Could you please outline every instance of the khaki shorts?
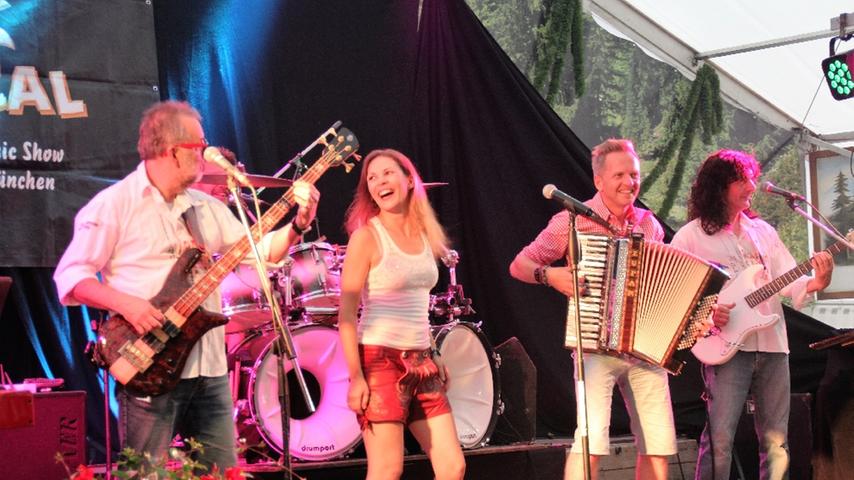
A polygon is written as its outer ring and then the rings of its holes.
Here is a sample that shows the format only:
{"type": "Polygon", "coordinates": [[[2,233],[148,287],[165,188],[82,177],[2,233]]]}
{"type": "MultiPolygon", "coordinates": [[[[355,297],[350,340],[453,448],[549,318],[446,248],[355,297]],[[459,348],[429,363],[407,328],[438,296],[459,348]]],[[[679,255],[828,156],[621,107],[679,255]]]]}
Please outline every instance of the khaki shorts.
{"type": "MultiPolygon", "coordinates": [[[[584,353],[584,360],[589,432],[589,451],[595,455],[609,455],[609,432],[613,391],[615,384],[619,387],[625,401],[638,453],[644,455],[666,456],[675,454],[677,450],[675,430],[667,373],[661,368],[627,356],[618,357],[593,353],[584,353]]],[[[571,453],[581,453],[581,433],[577,428],[571,453]]]]}

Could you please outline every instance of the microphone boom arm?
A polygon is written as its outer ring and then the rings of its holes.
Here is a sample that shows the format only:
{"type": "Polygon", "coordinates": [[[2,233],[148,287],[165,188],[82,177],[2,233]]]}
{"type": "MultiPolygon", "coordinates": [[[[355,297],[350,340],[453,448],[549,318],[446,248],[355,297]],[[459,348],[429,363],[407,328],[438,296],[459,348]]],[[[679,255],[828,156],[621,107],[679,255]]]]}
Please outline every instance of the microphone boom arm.
{"type": "MultiPolygon", "coordinates": [[[[315,140],[304,149],[286,162],[286,164],[271,176],[277,178],[281,177],[291,166],[297,165],[301,165],[301,159],[312,149],[320,143],[325,142],[326,137],[337,135],[337,130],[342,125],[342,121],[337,120],[330,128],[324,132],[315,140]]],[[[257,191],[259,194],[264,191],[264,186],[257,191]]]]}

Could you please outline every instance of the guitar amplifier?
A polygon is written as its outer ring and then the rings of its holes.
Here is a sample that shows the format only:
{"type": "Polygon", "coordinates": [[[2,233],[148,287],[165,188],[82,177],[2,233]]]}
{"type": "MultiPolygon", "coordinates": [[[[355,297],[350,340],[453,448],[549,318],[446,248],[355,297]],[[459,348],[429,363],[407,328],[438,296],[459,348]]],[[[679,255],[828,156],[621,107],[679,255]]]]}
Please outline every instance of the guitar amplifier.
{"type": "Polygon", "coordinates": [[[69,391],[65,392],[28,393],[18,392],[0,393],[0,471],[4,478],[52,480],[69,478],[65,467],[56,461],[57,454],[61,455],[69,469],[74,470],[79,464],[86,464],[85,443],[85,409],[86,391],[69,391]]]}

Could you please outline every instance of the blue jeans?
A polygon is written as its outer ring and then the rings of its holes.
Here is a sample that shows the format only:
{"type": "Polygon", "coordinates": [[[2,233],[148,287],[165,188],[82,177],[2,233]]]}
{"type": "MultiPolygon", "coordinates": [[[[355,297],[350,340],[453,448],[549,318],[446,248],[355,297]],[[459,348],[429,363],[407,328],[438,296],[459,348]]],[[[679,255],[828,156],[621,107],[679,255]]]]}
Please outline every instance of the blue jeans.
{"type": "Polygon", "coordinates": [[[701,437],[695,476],[696,480],[716,479],[729,480],[734,436],[748,393],[752,393],[755,404],[754,425],[759,441],[760,479],[782,479],[787,471],[789,458],[787,441],[788,421],[790,406],[790,381],[788,355],[784,353],[752,352],[739,351],[731,360],[724,364],[716,366],[703,365],[703,370],[707,391],[710,396],[708,407],[708,419],[701,437]]]}
{"type": "Polygon", "coordinates": [[[163,457],[176,433],[186,439],[192,438],[201,443],[205,449],[198,459],[210,471],[214,464],[222,471],[227,467],[236,465],[236,458],[234,424],[232,419],[233,405],[227,376],[215,377],[200,377],[181,380],[173,391],[154,397],[137,398],[118,388],[117,395],[120,404],[119,431],[123,446],[132,448],[138,453],[149,452],[155,461],[163,457]]]}

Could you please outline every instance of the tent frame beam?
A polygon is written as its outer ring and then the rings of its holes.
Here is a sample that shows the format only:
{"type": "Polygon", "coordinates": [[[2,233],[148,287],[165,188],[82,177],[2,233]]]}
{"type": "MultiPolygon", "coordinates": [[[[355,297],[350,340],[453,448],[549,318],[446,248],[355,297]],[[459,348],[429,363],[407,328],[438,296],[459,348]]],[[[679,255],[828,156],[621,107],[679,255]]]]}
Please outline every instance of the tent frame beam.
{"type": "Polygon", "coordinates": [[[851,157],[852,151],[846,149],[805,132],[802,132],[800,139],[802,141],[824,150],[832,151],[838,155],[845,157],[851,157]]]}
{"type": "Polygon", "coordinates": [[[785,37],[777,39],[730,47],[698,53],[694,57],[695,61],[700,61],[714,58],[772,48],[826,38],[840,37],[849,34],[854,33],[854,24],[841,29],[831,29],[785,37]]]}

